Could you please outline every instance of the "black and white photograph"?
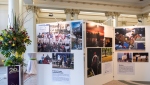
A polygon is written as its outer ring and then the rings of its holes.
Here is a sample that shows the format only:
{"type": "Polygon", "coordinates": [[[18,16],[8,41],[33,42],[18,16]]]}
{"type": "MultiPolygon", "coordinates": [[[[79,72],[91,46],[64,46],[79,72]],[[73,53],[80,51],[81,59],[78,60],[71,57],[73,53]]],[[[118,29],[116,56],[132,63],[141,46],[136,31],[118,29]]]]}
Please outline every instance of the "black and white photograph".
{"type": "Polygon", "coordinates": [[[145,27],[135,27],[131,28],[119,28],[115,29],[115,49],[119,51],[125,51],[130,50],[135,51],[133,50],[138,51],[136,50],[140,51],[145,50],[145,27]]]}
{"type": "Polygon", "coordinates": [[[71,40],[72,44],[72,50],[82,50],[82,21],[77,21],[79,22],[71,22],[72,31],[71,35],[72,41],[71,40]]]}
{"type": "Polygon", "coordinates": [[[103,47],[104,33],[104,27],[97,24],[98,23],[91,22],[87,22],[86,25],[86,47],[103,47]]]}
{"type": "Polygon", "coordinates": [[[95,76],[101,74],[101,48],[87,48],[87,77],[90,77],[95,76]]]}
{"type": "Polygon", "coordinates": [[[74,69],[74,54],[72,53],[52,53],[52,57],[53,61],[52,62],[52,66],[53,68],[66,69],[74,69]]]}

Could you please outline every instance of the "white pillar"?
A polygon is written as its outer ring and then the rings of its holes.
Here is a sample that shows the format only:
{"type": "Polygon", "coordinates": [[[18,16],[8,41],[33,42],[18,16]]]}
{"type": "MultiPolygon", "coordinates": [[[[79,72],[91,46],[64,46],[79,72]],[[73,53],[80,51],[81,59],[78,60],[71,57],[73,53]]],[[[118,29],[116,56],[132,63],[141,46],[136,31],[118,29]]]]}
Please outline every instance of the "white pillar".
{"type": "Polygon", "coordinates": [[[8,17],[9,15],[8,20],[8,26],[13,26],[13,22],[14,24],[13,19],[14,15],[16,15],[18,18],[19,12],[19,0],[8,0],[8,17]]]}
{"type": "Polygon", "coordinates": [[[71,14],[72,10],[70,9],[65,9],[64,11],[66,15],[66,21],[71,21],[71,14]]]}
{"type": "Polygon", "coordinates": [[[23,0],[19,0],[19,13],[20,17],[19,15],[20,19],[23,19],[23,0]]]}
{"type": "Polygon", "coordinates": [[[74,17],[73,15],[74,19],[74,20],[78,20],[78,16],[80,12],[81,11],[77,9],[73,9],[74,17]]]}
{"type": "Polygon", "coordinates": [[[113,12],[112,16],[113,18],[113,27],[117,27],[118,25],[118,18],[120,14],[116,12],[113,12]]]}
{"type": "Polygon", "coordinates": [[[25,26],[25,27],[27,30],[29,35],[32,42],[31,41],[31,45],[27,46],[27,52],[36,52],[37,51],[37,47],[35,43],[37,43],[36,32],[36,17],[35,13],[37,12],[38,8],[34,6],[27,6],[26,8],[28,11],[29,12],[27,17],[25,21],[27,21],[24,26],[25,26]]]}

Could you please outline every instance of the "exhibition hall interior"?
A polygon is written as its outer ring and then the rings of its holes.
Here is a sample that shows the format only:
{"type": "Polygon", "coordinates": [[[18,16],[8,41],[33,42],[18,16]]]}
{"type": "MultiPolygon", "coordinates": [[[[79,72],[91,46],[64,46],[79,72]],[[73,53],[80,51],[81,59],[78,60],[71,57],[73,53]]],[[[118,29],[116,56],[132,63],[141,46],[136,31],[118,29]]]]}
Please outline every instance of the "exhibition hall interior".
{"type": "Polygon", "coordinates": [[[149,34],[150,30],[150,0],[0,0],[0,85],[150,85],[150,62],[149,60],[150,44],[149,34]]]}

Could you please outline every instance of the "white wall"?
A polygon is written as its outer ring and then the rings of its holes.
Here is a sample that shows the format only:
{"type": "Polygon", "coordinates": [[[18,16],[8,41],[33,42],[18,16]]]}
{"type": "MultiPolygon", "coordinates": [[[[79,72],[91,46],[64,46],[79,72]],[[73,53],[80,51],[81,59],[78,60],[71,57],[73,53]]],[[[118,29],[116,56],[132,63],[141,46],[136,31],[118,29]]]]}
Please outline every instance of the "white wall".
{"type": "MultiPolygon", "coordinates": [[[[114,62],[113,60],[114,64],[114,80],[125,80],[140,81],[150,81],[150,72],[149,74],[150,68],[150,61],[148,62],[131,62],[135,64],[135,74],[133,75],[121,75],[116,72],[118,72],[117,69],[118,69],[117,66],[118,65],[117,58],[117,53],[119,52],[115,52],[114,55],[114,62]]],[[[149,54],[148,58],[150,58],[149,55],[150,57],[150,51],[149,53],[150,49],[150,43],[149,45],[150,41],[149,36],[150,28],[149,30],[150,26],[146,26],[145,29],[145,36],[146,40],[145,38],[146,43],[145,44],[146,48],[144,52],[148,52],[149,54]]],[[[135,52],[140,52],[138,51],[128,51],[132,53],[135,52]]],[[[136,26],[131,26],[134,27],[136,26]]],[[[140,27],[139,25],[138,27],[140,27]]],[[[142,25],[141,27],[143,27],[142,25]]]]}
{"type": "MultiPolygon", "coordinates": [[[[0,31],[7,28],[7,24],[8,24],[8,9],[7,9],[7,5],[0,5],[0,31]]],[[[2,54],[0,54],[0,65],[3,65],[2,61],[4,58],[2,54]]],[[[0,33],[2,33],[0,32],[0,33]]]]}

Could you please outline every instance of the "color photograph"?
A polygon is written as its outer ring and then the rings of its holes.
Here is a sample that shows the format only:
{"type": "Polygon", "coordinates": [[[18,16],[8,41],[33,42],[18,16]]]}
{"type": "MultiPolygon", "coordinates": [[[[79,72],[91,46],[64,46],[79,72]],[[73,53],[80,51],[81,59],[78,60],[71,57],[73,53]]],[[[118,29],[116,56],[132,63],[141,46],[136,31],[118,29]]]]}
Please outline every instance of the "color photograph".
{"type": "Polygon", "coordinates": [[[135,51],[133,50],[138,51],[136,50],[140,51],[144,51],[145,49],[145,27],[135,27],[133,28],[119,28],[115,29],[115,49],[119,51],[125,51],[129,50],[130,52],[130,50],[135,51]]]}
{"type": "Polygon", "coordinates": [[[149,60],[149,56],[148,53],[133,53],[133,62],[149,62],[148,58],[149,60]]]}
{"type": "Polygon", "coordinates": [[[102,50],[102,63],[105,62],[113,61],[112,60],[112,48],[101,48],[102,50]]]}
{"type": "Polygon", "coordinates": [[[119,53],[118,52],[117,57],[118,62],[132,62],[132,53],[119,53]]]}
{"type": "Polygon", "coordinates": [[[43,51],[44,53],[44,49],[41,48],[44,48],[44,44],[51,42],[50,41],[48,37],[49,31],[49,24],[39,24],[36,26],[37,30],[36,28],[37,42],[37,47],[38,45],[37,50],[38,52],[42,52],[43,51]]]}
{"type": "MultiPolygon", "coordinates": [[[[40,42],[39,40],[38,45],[38,52],[70,52],[71,41],[70,36],[70,23],[51,23],[50,26],[50,31],[48,32],[46,32],[42,35],[44,35],[44,41],[48,41],[46,42],[40,42]]],[[[37,30],[39,30],[38,28],[37,30]]]]}
{"type": "Polygon", "coordinates": [[[87,48],[87,77],[90,77],[101,74],[101,48],[87,48]]]}
{"type": "Polygon", "coordinates": [[[82,50],[82,22],[80,21],[76,22],[71,22],[72,32],[71,36],[72,40],[71,43],[72,41],[72,50],[82,50]]]}
{"type": "Polygon", "coordinates": [[[103,42],[104,38],[104,27],[97,24],[98,23],[91,22],[87,22],[86,25],[86,47],[103,47],[103,43],[104,44],[103,42]]]}
{"type": "Polygon", "coordinates": [[[105,46],[103,47],[112,47],[112,38],[106,37],[105,38],[105,46]]]}
{"type": "Polygon", "coordinates": [[[51,64],[52,62],[52,57],[50,55],[52,54],[48,53],[39,53],[38,52],[37,57],[38,64],[51,64]]]}
{"type": "Polygon", "coordinates": [[[53,61],[52,62],[52,66],[53,68],[66,69],[74,69],[74,54],[72,53],[53,53],[52,56],[53,61]]]}

